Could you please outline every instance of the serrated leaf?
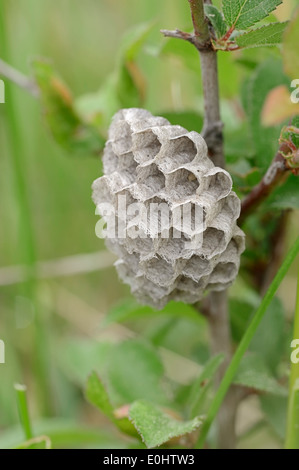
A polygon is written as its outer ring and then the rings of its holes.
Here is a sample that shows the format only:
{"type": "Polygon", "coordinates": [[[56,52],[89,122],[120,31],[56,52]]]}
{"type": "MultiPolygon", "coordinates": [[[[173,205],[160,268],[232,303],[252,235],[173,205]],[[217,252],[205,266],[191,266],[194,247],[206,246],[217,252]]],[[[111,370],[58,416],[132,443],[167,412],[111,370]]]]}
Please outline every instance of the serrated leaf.
{"type": "Polygon", "coordinates": [[[205,4],[204,6],[205,10],[205,14],[209,19],[215,31],[217,38],[220,38],[225,35],[226,31],[227,31],[228,27],[221,12],[219,11],[217,7],[213,5],[205,4]]]}
{"type": "Polygon", "coordinates": [[[144,400],[139,400],[132,404],[130,408],[130,419],[144,442],[148,448],[153,448],[158,447],[167,442],[172,438],[182,436],[191,432],[199,428],[203,421],[202,417],[197,417],[189,421],[178,421],[167,414],[151,403],[144,400]]]}
{"type": "Polygon", "coordinates": [[[86,397],[88,401],[98,409],[114,423],[119,429],[127,434],[134,436],[136,434],[133,427],[128,418],[117,419],[114,413],[114,409],[112,405],[107,391],[104,385],[100,379],[94,371],[89,377],[87,382],[86,391],[86,397]]]}
{"type": "Polygon", "coordinates": [[[265,46],[275,46],[281,43],[283,38],[283,34],[288,23],[286,22],[284,23],[271,23],[250,31],[241,35],[237,36],[235,40],[238,46],[242,48],[251,48],[265,46]]]}
{"type": "Polygon", "coordinates": [[[260,355],[254,354],[249,354],[242,359],[240,366],[236,375],[233,382],[238,385],[241,385],[259,391],[276,395],[283,396],[287,396],[287,390],[277,382],[275,378],[271,376],[260,355]]]}
{"type": "Polygon", "coordinates": [[[190,417],[193,418],[199,414],[202,410],[207,391],[211,385],[214,377],[217,371],[222,363],[224,359],[224,354],[219,354],[216,356],[211,358],[205,365],[200,375],[194,382],[190,391],[190,395],[188,399],[188,407],[190,410],[190,417]]]}
{"type": "Polygon", "coordinates": [[[283,55],[284,69],[287,74],[291,79],[298,78],[299,64],[298,44],[299,42],[299,8],[294,15],[286,31],[284,36],[283,47],[283,55]]]}
{"type": "Polygon", "coordinates": [[[104,138],[100,135],[99,130],[91,124],[83,120],[76,111],[70,91],[57,75],[50,63],[44,60],[35,60],[32,65],[35,79],[38,85],[40,92],[40,99],[43,109],[43,113],[53,136],[57,143],[70,153],[82,155],[98,155],[103,149],[105,142],[104,138]]]}
{"type": "Polygon", "coordinates": [[[259,21],[265,18],[282,3],[282,0],[223,0],[223,10],[224,16],[228,24],[236,29],[246,29],[251,26],[255,24],[259,21]]]}
{"type": "Polygon", "coordinates": [[[163,404],[167,402],[166,396],[161,382],[164,372],[163,366],[159,356],[156,351],[151,345],[139,340],[129,340],[115,346],[110,355],[107,370],[107,378],[109,386],[109,392],[117,406],[121,406],[132,402],[139,399],[146,399],[163,404]]]}

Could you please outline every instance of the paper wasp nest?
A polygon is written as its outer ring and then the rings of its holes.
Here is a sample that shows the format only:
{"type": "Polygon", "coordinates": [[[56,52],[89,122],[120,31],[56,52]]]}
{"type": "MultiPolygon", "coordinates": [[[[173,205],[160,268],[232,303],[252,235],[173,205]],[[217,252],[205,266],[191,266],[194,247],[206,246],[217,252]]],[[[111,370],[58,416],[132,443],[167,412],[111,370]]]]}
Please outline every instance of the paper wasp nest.
{"type": "Polygon", "coordinates": [[[164,118],[152,116],[148,111],[141,109],[124,109],[115,115],[109,131],[109,138],[103,155],[104,175],[93,183],[93,199],[100,213],[108,223],[107,206],[113,206],[116,231],[115,236],[107,231],[106,246],[119,257],[116,267],[121,279],[130,285],[132,292],[140,302],[161,308],[172,299],[189,303],[200,301],[207,291],[224,290],[232,284],[238,273],[241,254],[244,250],[245,236],[236,223],[240,213],[240,200],[232,190],[232,179],[226,171],[213,165],[207,154],[207,147],[203,138],[196,132],[190,132],[179,126],[173,126],[164,118]]]}

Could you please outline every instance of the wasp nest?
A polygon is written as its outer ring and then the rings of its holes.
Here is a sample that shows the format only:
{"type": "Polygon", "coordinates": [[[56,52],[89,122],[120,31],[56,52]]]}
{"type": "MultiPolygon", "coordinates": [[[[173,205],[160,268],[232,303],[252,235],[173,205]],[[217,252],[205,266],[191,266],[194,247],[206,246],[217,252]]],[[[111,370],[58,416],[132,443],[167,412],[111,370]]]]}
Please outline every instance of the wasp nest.
{"type": "Polygon", "coordinates": [[[103,157],[104,175],[93,183],[93,198],[99,212],[107,222],[106,244],[118,257],[116,268],[122,280],[130,285],[132,292],[140,302],[161,308],[172,299],[192,304],[202,299],[206,291],[222,291],[232,284],[239,270],[240,256],[244,249],[245,236],[236,223],[240,213],[240,200],[232,190],[232,179],[226,171],[213,165],[207,154],[207,147],[203,138],[196,132],[189,132],[180,126],[171,125],[165,118],[152,116],[148,111],[141,109],[126,109],[118,112],[113,119],[103,157]],[[108,231],[108,209],[111,205],[114,216],[113,231],[108,231]]]}

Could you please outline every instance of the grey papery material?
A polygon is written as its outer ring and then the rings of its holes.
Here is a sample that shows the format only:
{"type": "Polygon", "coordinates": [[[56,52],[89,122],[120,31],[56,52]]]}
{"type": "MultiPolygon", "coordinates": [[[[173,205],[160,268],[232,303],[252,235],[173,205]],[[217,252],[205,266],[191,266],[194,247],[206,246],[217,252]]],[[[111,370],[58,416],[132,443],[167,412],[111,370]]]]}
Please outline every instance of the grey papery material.
{"type": "Polygon", "coordinates": [[[232,284],[238,273],[241,253],[245,250],[245,235],[238,227],[236,222],[240,214],[240,200],[232,190],[232,181],[228,172],[215,166],[209,158],[205,141],[198,133],[188,131],[180,126],[173,126],[164,118],[152,116],[148,111],[141,109],[125,109],[118,112],[113,119],[103,157],[104,175],[93,183],[93,199],[101,215],[101,204],[106,203],[113,204],[117,220],[124,220],[126,231],[125,238],[106,238],[106,246],[119,257],[116,267],[121,279],[130,285],[132,292],[141,303],[149,304],[159,309],[171,300],[177,300],[189,303],[194,303],[202,299],[206,292],[214,290],[224,290],[232,284]],[[166,204],[170,214],[166,224],[161,217],[152,225],[146,222],[150,211],[151,203],[166,204]],[[137,218],[118,207],[119,196],[126,196],[126,207],[134,203],[140,203],[140,212],[144,211],[145,216],[136,222],[137,218]],[[183,206],[191,208],[190,223],[182,221],[183,206]],[[202,224],[194,224],[197,209],[203,214],[202,224]],[[143,235],[136,238],[136,230],[143,235]]]}

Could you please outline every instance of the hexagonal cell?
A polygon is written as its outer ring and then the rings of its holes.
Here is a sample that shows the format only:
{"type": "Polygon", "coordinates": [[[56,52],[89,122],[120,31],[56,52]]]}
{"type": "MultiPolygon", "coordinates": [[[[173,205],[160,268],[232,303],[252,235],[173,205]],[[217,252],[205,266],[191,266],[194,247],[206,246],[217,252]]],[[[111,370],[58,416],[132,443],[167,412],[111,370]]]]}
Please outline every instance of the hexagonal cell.
{"type": "Polygon", "coordinates": [[[178,278],[177,283],[177,289],[187,292],[195,293],[203,289],[205,286],[207,282],[207,278],[203,278],[198,281],[194,281],[194,280],[188,277],[182,275],[178,278]]]}
{"type": "Polygon", "coordinates": [[[149,303],[156,306],[160,309],[166,304],[162,301],[163,297],[165,299],[171,291],[172,287],[166,288],[168,287],[160,286],[158,285],[147,278],[143,276],[138,278],[132,287],[132,291],[137,298],[141,303],[149,303]]]}
{"type": "Polygon", "coordinates": [[[237,195],[233,192],[232,191],[225,199],[221,211],[225,214],[232,220],[236,220],[239,218],[240,214],[241,206],[241,202],[237,195]]]}
{"type": "Polygon", "coordinates": [[[219,170],[217,173],[211,175],[207,175],[204,177],[208,179],[208,186],[207,191],[211,194],[218,200],[219,200],[225,197],[229,194],[231,190],[232,184],[231,178],[228,173],[219,170]]]}
{"type": "Polygon", "coordinates": [[[191,202],[186,203],[173,209],[173,225],[177,230],[181,231],[191,238],[196,235],[202,234],[206,227],[205,223],[206,219],[206,213],[205,208],[198,204],[191,202]]]}
{"type": "Polygon", "coordinates": [[[133,134],[132,138],[133,144],[133,150],[134,156],[137,162],[141,164],[151,161],[157,156],[161,149],[161,143],[156,135],[151,129],[147,129],[147,130],[133,134]]]}
{"type": "Polygon", "coordinates": [[[218,230],[212,227],[208,227],[203,234],[203,241],[201,249],[202,255],[208,258],[208,259],[222,252],[225,248],[226,241],[224,232],[222,230],[218,230]]]}
{"type": "Polygon", "coordinates": [[[111,142],[107,142],[103,155],[103,164],[104,172],[107,176],[108,175],[116,171],[118,167],[118,162],[119,158],[118,157],[113,151],[111,142]]]}
{"type": "Polygon", "coordinates": [[[169,140],[167,147],[163,148],[163,153],[161,156],[161,160],[159,163],[164,171],[170,172],[184,165],[191,163],[195,158],[197,154],[197,149],[193,141],[187,136],[183,135],[169,140]]]}
{"type": "Polygon", "coordinates": [[[155,283],[161,286],[169,286],[173,281],[175,274],[175,270],[174,266],[166,261],[160,257],[158,257],[150,260],[145,263],[144,268],[146,277],[155,283]]]}
{"type": "Polygon", "coordinates": [[[170,234],[170,230],[172,218],[172,215],[169,204],[163,199],[158,197],[155,197],[150,199],[145,202],[146,216],[146,230],[153,238],[158,236],[160,233],[162,238],[169,238],[170,234]]]}
{"type": "MultiPolygon", "coordinates": [[[[127,237],[125,241],[125,245],[129,253],[135,253],[133,252],[139,253],[141,258],[145,258],[153,256],[155,252],[154,247],[154,243],[152,239],[150,237],[143,233],[142,236],[137,236],[136,238],[132,238],[132,226],[130,231],[129,228],[127,232],[127,237]]],[[[138,233],[142,233],[142,230],[138,230],[138,233]]]]}
{"type": "Polygon", "coordinates": [[[179,169],[174,172],[168,175],[167,176],[167,188],[170,192],[172,196],[175,200],[180,200],[186,197],[190,196],[195,195],[198,188],[200,184],[195,174],[187,169],[179,169]]]}
{"type": "Polygon", "coordinates": [[[136,179],[136,170],[138,165],[134,158],[134,156],[132,152],[128,152],[128,153],[123,154],[119,157],[118,162],[118,170],[121,174],[123,178],[125,178],[131,185],[136,179]]]}
{"type": "Polygon", "coordinates": [[[245,235],[243,231],[237,226],[236,225],[235,230],[232,239],[236,244],[238,249],[238,252],[239,256],[244,252],[245,248],[245,235]]]}
{"type": "Polygon", "coordinates": [[[143,167],[139,167],[137,171],[137,181],[139,184],[139,188],[142,193],[144,198],[150,198],[156,195],[165,188],[165,177],[163,173],[159,169],[155,163],[143,167]]]}
{"type": "Polygon", "coordinates": [[[114,199],[114,195],[111,189],[109,177],[103,176],[93,182],[92,187],[93,192],[92,194],[92,198],[95,204],[98,205],[104,203],[113,203],[114,199]]]}
{"type": "Polygon", "coordinates": [[[210,274],[212,267],[211,263],[207,260],[197,255],[193,255],[186,263],[183,269],[182,273],[187,276],[192,278],[194,281],[198,281],[201,277],[210,274]]]}
{"type": "Polygon", "coordinates": [[[220,261],[214,269],[210,277],[210,283],[224,283],[233,281],[237,275],[238,269],[235,263],[229,262],[225,263],[220,261]]]}
{"type": "Polygon", "coordinates": [[[124,153],[129,152],[132,150],[132,132],[130,127],[128,123],[124,121],[119,121],[115,127],[114,138],[114,140],[112,140],[112,148],[114,152],[118,155],[120,155],[124,153]]]}
{"type": "Polygon", "coordinates": [[[174,230],[172,227],[169,232],[169,238],[161,239],[159,242],[158,254],[163,258],[170,261],[173,261],[182,257],[183,257],[184,253],[186,249],[186,243],[191,241],[187,239],[183,233],[175,231],[178,236],[174,237],[174,230]]]}

